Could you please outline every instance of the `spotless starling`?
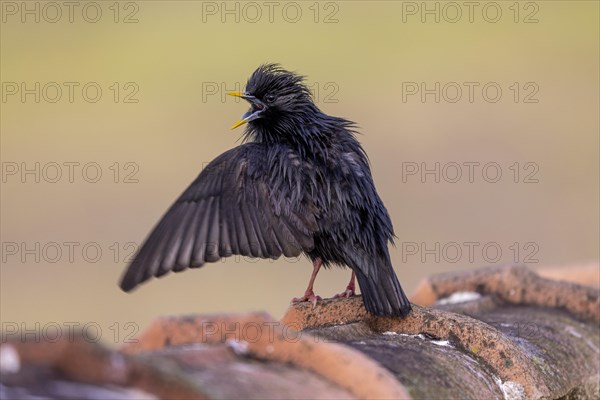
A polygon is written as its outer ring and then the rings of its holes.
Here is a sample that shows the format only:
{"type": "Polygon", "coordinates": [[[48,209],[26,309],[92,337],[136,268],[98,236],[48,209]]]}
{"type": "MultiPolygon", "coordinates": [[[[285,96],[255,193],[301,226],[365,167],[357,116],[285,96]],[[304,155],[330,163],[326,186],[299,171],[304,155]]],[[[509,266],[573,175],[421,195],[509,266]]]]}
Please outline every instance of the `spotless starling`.
{"type": "Polygon", "coordinates": [[[360,286],[365,307],[372,314],[386,316],[405,316],[411,311],[411,306],[396,277],[388,251],[388,242],[393,242],[393,227],[387,211],[375,188],[366,153],[355,136],[355,124],[348,120],[324,114],[316,105],[302,77],[275,64],[266,64],[255,70],[248,81],[244,92],[228,93],[250,102],[250,108],[232,128],[247,124],[244,134],[245,143],[224,153],[211,162],[181,195],[157,224],[137,253],[123,276],[120,286],[126,292],[153,276],[159,277],[171,271],[178,272],[188,268],[197,268],[233,254],[261,258],[296,257],[303,253],[313,261],[313,272],[304,296],[291,300],[316,302],[320,298],[313,293],[313,283],[321,266],[349,266],[353,273],[346,291],[336,296],[354,296],[356,277],[360,286]]]}

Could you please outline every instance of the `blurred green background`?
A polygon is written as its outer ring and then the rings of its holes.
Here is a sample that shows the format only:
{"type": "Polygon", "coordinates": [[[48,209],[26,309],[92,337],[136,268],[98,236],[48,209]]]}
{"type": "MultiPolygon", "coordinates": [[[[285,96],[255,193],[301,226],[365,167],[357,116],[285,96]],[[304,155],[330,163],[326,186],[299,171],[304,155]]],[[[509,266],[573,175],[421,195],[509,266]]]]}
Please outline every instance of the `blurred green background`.
{"type": "MultiPolygon", "coordinates": [[[[390,212],[398,238],[391,257],[402,284],[409,293],[422,278],[433,273],[515,262],[538,266],[599,260],[599,52],[598,1],[477,2],[471,11],[462,3],[369,1],[262,3],[180,1],[76,2],[71,16],[64,5],[58,11],[46,2],[2,2],[1,49],[1,147],[2,169],[1,214],[2,254],[0,308],[2,322],[34,328],[36,323],[95,322],[108,340],[129,321],[141,328],[157,315],[264,310],[281,317],[291,298],[303,293],[312,267],[306,259],[273,261],[232,258],[191,271],[155,280],[126,295],[116,286],[134,244],[139,244],[169,205],[211,159],[239,143],[241,131],[228,129],[248,106],[224,95],[224,91],[242,88],[249,74],[262,62],[277,62],[308,77],[319,107],[327,113],[352,119],[360,125],[362,143],[369,154],[378,190],[390,212]],[[433,173],[421,176],[423,168],[432,169],[439,163],[439,183],[433,173]],[[456,180],[456,165],[461,167],[462,176],[456,180]],[[494,183],[497,170],[503,175],[494,183]]],[[[321,272],[316,284],[317,293],[326,297],[344,289],[350,274],[348,270],[335,269],[321,272]]]]}

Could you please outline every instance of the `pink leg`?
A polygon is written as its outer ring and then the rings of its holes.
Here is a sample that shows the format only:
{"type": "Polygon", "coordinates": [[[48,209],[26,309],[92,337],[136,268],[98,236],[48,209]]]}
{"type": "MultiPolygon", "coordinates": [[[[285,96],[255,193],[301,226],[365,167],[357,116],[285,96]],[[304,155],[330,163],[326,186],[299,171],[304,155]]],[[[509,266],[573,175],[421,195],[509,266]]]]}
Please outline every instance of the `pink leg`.
{"type": "Polygon", "coordinates": [[[352,272],[351,278],[349,283],[344,292],[334,295],[334,298],[345,297],[351,297],[355,295],[355,274],[356,273],[352,272]]]}
{"type": "Polygon", "coordinates": [[[320,269],[322,264],[322,260],[320,258],[316,258],[313,263],[313,271],[310,278],[308,286],[303,297],[298,298],[294,298],[290,301],[293,303],[308,301],[312,303],[314,308],[318,300],[322,300],[320,296],[316,296],[313,291],[313,287],[315,279],[320,269]]]}

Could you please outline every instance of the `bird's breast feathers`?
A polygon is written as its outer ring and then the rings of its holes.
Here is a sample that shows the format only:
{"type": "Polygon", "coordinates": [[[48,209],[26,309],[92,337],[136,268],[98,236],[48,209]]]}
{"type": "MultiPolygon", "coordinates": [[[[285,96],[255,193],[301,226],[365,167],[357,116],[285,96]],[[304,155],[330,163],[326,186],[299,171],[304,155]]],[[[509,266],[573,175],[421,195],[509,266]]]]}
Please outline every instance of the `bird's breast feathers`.
{"type": "Polygon", "coordinates": [[[263,167],[269,181],[272,199],[280,205],[284,197],[290,204],[300,207],[310,207],[319,210],[328,210],[332,218],[337,208],[350,211],[348,207],[353,208],[358,203],[365,202],[375,191],[368,166],[363,158],[355,152],[350,150],[342,151],[337,150],[327,152],[325,158],[323,155],[311,157],[304,156],[297,150],[288,147],[268,148],[263,167]]]}

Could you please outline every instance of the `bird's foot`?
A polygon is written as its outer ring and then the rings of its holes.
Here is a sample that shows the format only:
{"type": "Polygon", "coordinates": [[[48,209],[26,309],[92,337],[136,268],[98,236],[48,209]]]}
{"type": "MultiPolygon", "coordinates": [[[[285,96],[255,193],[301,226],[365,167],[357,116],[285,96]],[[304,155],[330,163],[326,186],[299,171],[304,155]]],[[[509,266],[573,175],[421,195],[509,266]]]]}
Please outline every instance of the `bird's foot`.
{"type": "Polygon", "coordinates": [[[347,287],[345,291],[334,295],[333,298],[348,298],[354,296],[355,294],[354,288],[347,287]]]}
{"type": "Polygon", "coordinates": [[[351,297],[355,295],[355,277],[353,273],[350,283],[347,286],[345,291],[334,295],[333,298],[347,298],[351,297]]]}
{"type": "Polygon", "coordinates": [[[314,294],[315,293],[311,290],[305,292],[304,296],[297,298],[293,298],[290,302],[294,304],[303,302],[307,301],[313,304],[313,309],[316,305],[317,301],[322,300],[323,299],[319,296],[314,294]]]}

